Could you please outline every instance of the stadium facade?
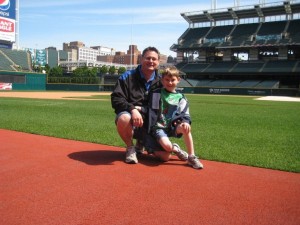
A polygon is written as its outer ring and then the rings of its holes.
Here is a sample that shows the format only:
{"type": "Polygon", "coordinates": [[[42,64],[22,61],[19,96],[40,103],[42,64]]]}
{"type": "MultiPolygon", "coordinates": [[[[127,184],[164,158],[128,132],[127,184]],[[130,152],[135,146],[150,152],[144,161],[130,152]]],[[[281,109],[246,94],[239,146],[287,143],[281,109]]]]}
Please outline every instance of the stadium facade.
{"type": "MultiPolygon", "coordinates": [[[[300,0],[295,1],[287,1],[257,5],[214,10],[198,12],[190,12],[182,13],[181,16],[188,22],[189,26],[178,39],[177,43],[174,44],[169,48],[177,53],[177,67],[186,74],[187,81],[193,87],[198,87],[195,92],[200,93],[205,93],[232,94],[237,91],[237,88],[294,88],[295,94],[299,94],[300,66],[300,0]]],[[[265,94],[269,93],[260,90],[256,91],[251,90],[246,93],[265,94]]]]}
{"type": "Polygon", "coordinates": [[[3,48],[7,48],[12,49],[13,47],[18,48],[19,32],[19,1],[17,0],[0,0],[0,47],[3,48]]]}

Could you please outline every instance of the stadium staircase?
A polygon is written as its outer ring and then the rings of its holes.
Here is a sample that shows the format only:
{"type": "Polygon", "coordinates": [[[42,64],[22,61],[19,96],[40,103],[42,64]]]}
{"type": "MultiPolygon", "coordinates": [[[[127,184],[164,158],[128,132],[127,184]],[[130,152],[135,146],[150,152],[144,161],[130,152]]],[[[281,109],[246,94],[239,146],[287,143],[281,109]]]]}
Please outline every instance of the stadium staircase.
{"type": "Polygon", "coordinates": [[[18,70],[15,68],[15,64],[4,52],[0,50],[0,70],[16,71],[18,70]]]}

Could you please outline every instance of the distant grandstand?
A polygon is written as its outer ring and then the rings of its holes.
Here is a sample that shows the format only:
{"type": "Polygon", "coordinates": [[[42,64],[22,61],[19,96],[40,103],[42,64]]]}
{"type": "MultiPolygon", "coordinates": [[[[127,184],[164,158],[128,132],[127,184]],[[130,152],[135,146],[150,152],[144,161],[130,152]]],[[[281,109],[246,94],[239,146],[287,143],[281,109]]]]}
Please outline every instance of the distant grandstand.
{"type": "MultiPolygon", "coordinates": [[[[299,95],[300,66],[300,0],[295,1],[287,1],[258,5],[215,10],[199,12],[189,12],[180,14],[189,24],[189,28],[179,37],[178,42],[170,47],[171,50],[177,52],[177,67],[186,74],[186,80],[191,87],[200,87],[194,92],[203,93],[220,93],[221,89],[225,90],[224,93],[229,94],[236,93],[238,88],[294,89],[293,93],[299,95]]],[[[256,94],[263,94],[263,91],[257,91],[256,94]]],[[[251,89],[248,93],[256,93],[251,89]]],[[[274,91],[280,93],[280,91],[276,90],[274,91]]]]}
{"type": "Polygon", "coordinates": [[[31,72],[32,70],[32,62],[31,55],[29,52],[21,50],[13,50],[4,48],[0,48],[0,70],[11,71],[22,71],[31,72]]]}

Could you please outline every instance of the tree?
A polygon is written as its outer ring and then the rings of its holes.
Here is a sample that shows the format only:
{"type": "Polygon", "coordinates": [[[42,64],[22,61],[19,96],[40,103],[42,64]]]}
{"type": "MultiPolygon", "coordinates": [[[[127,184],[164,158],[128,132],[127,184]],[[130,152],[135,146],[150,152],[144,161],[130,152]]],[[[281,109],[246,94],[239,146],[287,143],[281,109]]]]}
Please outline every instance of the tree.
{"type": "Polygon", "coordinates": [[[103,65],[100,69],[100,73],[103,74],[107,74],[108,73],[108,69],[106,65],[103,65]]]}
{"type": "Polygon", "coordinates": [[[72,71],[72,77],[80,77],[82,74],[82,68],[78,67],[72,71]]]}
{"type": "Polygon", "coordinates": [[[44,69],[46,72],[46,74],[49,74],[50,70],[50,67],[47,63],[44,68],[44,69]]]}
{"type": "Polygon", "coordinates": [[[79,67],[74,70],[73,71],[72,75],[74,76],[72,77],[95,77],[97,74],[97,68],[94,68],[90,69],[86,66],[82,67],[79,67]]]}
{"type": "Polygon", "coordinates": [[[54,67],[49,70],[49,72],[48,76],[51,77],[62,77],[63,75],[63,69],[59,66],[55,67],[54,67]]]}
{"type": "Polygon", "coordinates": [[[98,68],[96,67],[92,67],[94,68],[89,69],[90,72],[90,76],[95,77],[97,77],[98,68]]]}
{"type": "Polygon", "coordinates": [[[124,67],[119,67],[118,71],[118,75],[123,74],[126,70],[126,68],[124,67]]]}
{"type": "Polygon", "coordinates": [[[111,75],[115,74],[116,70],[115,66],[110,66],[109,71],[110,76],[111,75]]]}

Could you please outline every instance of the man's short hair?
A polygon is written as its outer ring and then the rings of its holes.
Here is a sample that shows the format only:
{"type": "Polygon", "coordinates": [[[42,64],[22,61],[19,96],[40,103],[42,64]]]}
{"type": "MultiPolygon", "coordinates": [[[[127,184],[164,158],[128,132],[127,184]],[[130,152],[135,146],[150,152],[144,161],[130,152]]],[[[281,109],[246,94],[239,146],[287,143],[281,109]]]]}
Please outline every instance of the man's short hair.
{"type": "Polygon", "coordinates": [[[148,46],[150,47],[145,48],[142,53],[142,57],[144,57],[146,53],[146,52],[151,51],[153,51],[157,53],[158,55],[158,59],[160,59],[160,53],[158,49],[154,47],[148,46]]]}

